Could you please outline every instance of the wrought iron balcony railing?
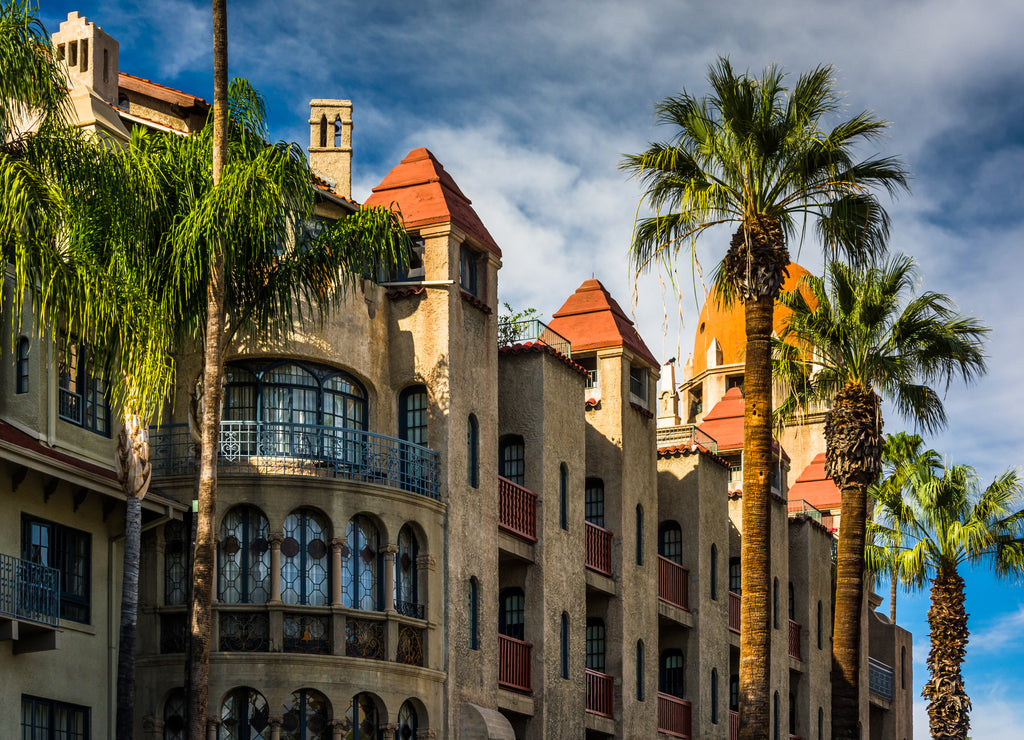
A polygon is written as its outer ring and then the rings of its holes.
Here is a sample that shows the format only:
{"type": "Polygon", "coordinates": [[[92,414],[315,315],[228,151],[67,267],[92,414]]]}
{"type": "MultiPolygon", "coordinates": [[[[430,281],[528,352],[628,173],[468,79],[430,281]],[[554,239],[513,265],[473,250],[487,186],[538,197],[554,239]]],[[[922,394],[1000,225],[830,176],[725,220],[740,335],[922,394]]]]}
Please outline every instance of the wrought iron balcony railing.
{"type": "MultiPolygon", "coordinates": [[[[219,472],[224,474],[271,475],[295,475],[344,479],[378,484],[419,494],[435,500],[440,498],[439,457],[437,452],[410,442],[366,431],[321,425],[249,421],[222,421],[219,439],[219,472]]],[[[169,424],[150,430],[154,477],[193,475],[195,462],[194,450],[187,424],[169,424]]]]}
{"type": "Polygon", "coordinates": [[[529,542],[536,542],[536,505],[537,497],[535,493],[499,475],[499,518],[498,523],[500,529],[529,542]]]}
{"type": "Polygon", "coordinates": [[[881,661],[869,657],[868,664],[869,692],[877,696],[891,701],[894,696],[894,669],[881,661]]]}
{"type": "Polygon", "coordinates": [[[664,557],[659,555],[658,560],[659,582],[659,599],[682,609],[688,610],[688,580],[689,574],[687,569],[664,557]]]}
{"type": "Polygon", "coordinates": [[[522,693],[531,693],[531,656],[532,644],[506,635],[499,634],[499,687],[522,693]]]}
{"type": "Polygon", "coordinates": [[[498,343],[499,347],[528,342],[537,342],[550,346],[567,358],[571,358],[571,344],[569,340],[552,329],[543,322],[536,319],[531,319],[520,321],[505,321],[498,324],[498,343]]]}
{"type": "Polygon", "coordinates": [[[731,591],[728,593],[729,599],[729,630],[738,634],[740,633],[741,617],[741,595],[731,591]]]}
{"type": "Polygon", "coordinates": [[[613,696],[614,678],[609,675],[589,669],[586,669],[586,711],[606,717],[613,717],[613,696]]]}
{"type": "Polygon", "coordinates": [[[788,652],[790,657],[798,660],[802,660],[801,645],[800,634],[801,636],[801,624],[791,619],[789,621],[788,644],[788,652]]]}
{"type": "Polygon", "coordinates": [[[803,516],[813,519],[821,524],[825,515],[817,507],[803,499],[797,499],[788,501],[788,517],[794,517],[803,516]]]}
{"type": "Polygon", "coordinates": [[[612,532],[590,522],[585,522],[585,567],[608,577],[612,577],[612,532]]]}
{"type": "Polygon", "coordinates": [[[688,739],[692,737],[692,709],[691,702],[664,693],[658,692],[658,731],[673,737],[688,739]]]}
{"type": "Polygon", "coordinates": [[[55,627],[59,626],[60,602],[60,570],[4,554],[0,554],[0,614],[10,618],[27,620],[41,623],[55,627]]]}
{"type": "Polygon", "coordinates": [[[659,448],[672,446],[697,445],[710,452],[717,454],[718,450],[716,440],[693,424],[682,425],[662,428],[657,429],[657,444],[659,448]]]}

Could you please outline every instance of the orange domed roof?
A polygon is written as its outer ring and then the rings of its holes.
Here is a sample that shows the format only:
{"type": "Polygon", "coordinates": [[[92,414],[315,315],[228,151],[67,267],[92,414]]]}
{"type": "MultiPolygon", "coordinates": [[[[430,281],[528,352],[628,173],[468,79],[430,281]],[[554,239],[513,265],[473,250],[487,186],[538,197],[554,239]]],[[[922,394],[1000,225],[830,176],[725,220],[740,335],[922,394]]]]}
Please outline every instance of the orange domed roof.
{"type": "MultiPolygon", "coordinates": [[[[705,302],[699,317],[692,358],[692,372],[690,377],[695,377],[707,369],[707,351],[713,340],[717,339],[722,351],[722,364],[726,365],[744,362],[744,349],[746,340],[744,306],[737,300],[727,307],[720,306],[715,298],[711,298],[705,302]]],[[[795,288],[800,278],[811,273],[796,263],[791,263],[788,267],[788,276],[782,286],[782,291],[790,291],[795,288]]],[[[781,332],[784,320],[792,311],[776,304],[773,319],[773,328],[777,334],[781,332]]]]}

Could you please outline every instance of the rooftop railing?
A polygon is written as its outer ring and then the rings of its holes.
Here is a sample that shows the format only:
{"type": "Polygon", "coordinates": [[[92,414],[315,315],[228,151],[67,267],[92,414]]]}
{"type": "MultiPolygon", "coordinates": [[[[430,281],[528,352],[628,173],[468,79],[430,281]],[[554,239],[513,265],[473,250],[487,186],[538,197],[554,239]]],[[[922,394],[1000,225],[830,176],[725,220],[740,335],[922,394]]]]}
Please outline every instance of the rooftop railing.
{"type": "Polygon", "coordinates": [[[804,516],[813,519],[822,524],[824,516],[823,512],[807,501],[802,499],[798,499],[788,501],[788,517],[804,516]]]}
{"type": "MultiPolygon", "coordinates": [[[[437,452],[410,442],[366,431],[321,425],[249,421],[222,421],[219,438],[219,470],[220,474],[269,475],[292,475],[344,479],[378,484],[422,495],[437,501],[440,497],[439,456],[437,452]]],[[[169,424],[150,430],[154,477],[162,477],[194,474],[194,449],[187,424],[169,424]]]]}
{"type": "Polygon", "coordinates": [[[519,321],[508,321],[500,322],[498,326],[498,343],[499,347],[528,342],[538,342],[551,347],[566,357],[571,359],[571,344],[569,340],[552,329],[542,321],[535,319],[530,319],[519,321]]]}
{"type": "Polygon", "coordinates": [[[875,695],[891,701],[894,696],[894,669],[886,664],[873,658],[869,658],[868,663],[869,692],[875,695]]]}
{"type": "Polygon", "coordinates": [[[60,602],[60,571],[54,568],[4,554],[0,554],[0,614],[10,618],[32,621],[56,627],[59,626],[60,602]]]}
{"type": "Polygon", "coordinates": [[[659,428],[657,432],[657,444],[659,448],[671,446],[697,445],[713,453],[718,453],[717,441],[712,437],[698,428],[697,425],[688,424],[676,426],[659,428]]]}

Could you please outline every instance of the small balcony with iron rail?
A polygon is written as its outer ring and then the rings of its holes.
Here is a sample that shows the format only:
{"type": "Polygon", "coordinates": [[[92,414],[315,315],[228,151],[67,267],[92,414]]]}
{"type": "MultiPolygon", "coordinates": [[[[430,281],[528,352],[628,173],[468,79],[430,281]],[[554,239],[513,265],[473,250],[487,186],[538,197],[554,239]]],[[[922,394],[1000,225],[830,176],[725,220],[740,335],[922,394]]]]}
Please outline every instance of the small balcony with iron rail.
{"type": "Polygon", "coordinates": [[[500,688],[519,693],[528,694],[532,693],[531,680],[531,658],[532,644],[507,635],[499,634],[499,674],[498,683],[500,688]]]}
{"type": "Polygon", "coordinates": [[[5,554],[0,554],[0,641],[13,640],[12,652],[16,654],[59,649],[60,602],[60,573],[57,569],[5,554]]]}
{"type": "Polygon", "coordinates": [[[894,668],[877,659],[869,657],[868,662],[868,677],[869,697],[871,702],[881,707],[888,708],[894,699],[895,681],[895,675],[894,668]]]}
{"type": "Polygon", "coordinates": [[[499,547],[503,553],[510,554],[522,560],[533,562],[534,558],[533,546],[537,541],[537,495],[528,489],[504,477],[498,476],[499,505],[498,519],[499,539],[499,547]]]}
{"type": "Polygon", "coordinates": [[[586,583],[588,588],[610,595],[615,595],[612,554],[613,542],[613,532],[589,521],[585,521],[585,553],[586,583]]]}
{"type": "Polygon", "coordinates": [[[689,609],[689,573],[688,569],[666,557],[658,555],[658,578],[659,616],[669,624],[682,625],[691,628],[695,625],[689,609]]]}
{"type": "Polygon", "coordinates": [[[801,642],[801,633],[802,625],[794,620],[788,619],[788,651],[789,657],[797,661],[802,661],[801,642]]]}
{"type": "Polygon", "coordinates": [[[689,740],[692,736],[692,709],[691,702],[671,695],[658,692],[658,729],[660,733],[673,737],[689,740]]]}
{"type": "Polygon", "coordinates": [[[728,591],[729,605],[729,622],[728,626],[730,631],[738,635],[740,633],[741,615],[741,595],[732,591],[728,591]]]}

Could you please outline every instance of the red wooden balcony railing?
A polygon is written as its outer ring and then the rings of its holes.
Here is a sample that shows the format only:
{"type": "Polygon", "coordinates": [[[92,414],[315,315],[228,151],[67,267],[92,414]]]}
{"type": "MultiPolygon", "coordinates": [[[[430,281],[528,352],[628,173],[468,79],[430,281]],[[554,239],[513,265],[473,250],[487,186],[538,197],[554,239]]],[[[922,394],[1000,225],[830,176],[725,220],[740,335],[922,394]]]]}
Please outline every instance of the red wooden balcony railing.
{"type": "Polygon", "coordinates": [[[585,522],[586,567],[609,577],[612,577],[612,564],[611,560],[612,544],[612,532],[590,522],[585,522]]]}
{"type": "Polygon", "coordinates": [[[500,687],[524,693],[531,693],[530,667],[531,657],[531,644],[509,636],[499,634],[499,675],[498,682],[500,687]]]}
{"type": "Polygon", "coordinates": [[[682,609],[688,610],[688,570],[674,562],[664,557],[659,555],[658,560],[659,582],[659,599],[682,609]]]}
{"type": "Polygon", "coordinates": [[[741,599],[740,595],[730,591],[729,594],[729,629],[735,633],[739,633],[741,620],[740,615],[741,599]]]}
{"type": "Polygon", "coordinates": [[[691,735],[692,711],[690,702],[670,695],[658,692],[658,726],[659,732],[675,737],[690,739],[691,735]]]}
{"type": "Polygon", "coordinates": [[[515,536],[530,542],[536,542],[536,494],[521,486],[499,475],[499,528],[515,536]]]}
{"type": "Polygon", "coordinates": [[[801,625],[793,620],[789,620],[789,656],[798,660],[802,660],[801,653],[801,644],[800,639],[801,625]]]}
{"type": "Polygon", "coordinates": [[[739,715],[738,711],[729,710],[729,734],[730,740],[738,740],[739,736],[739,715]]]}
{"type": "Polygon", "coordinates": [[[613,677],[587,668],[586,673],[586,711],[606,717],[613,717],[613,677]]]}

